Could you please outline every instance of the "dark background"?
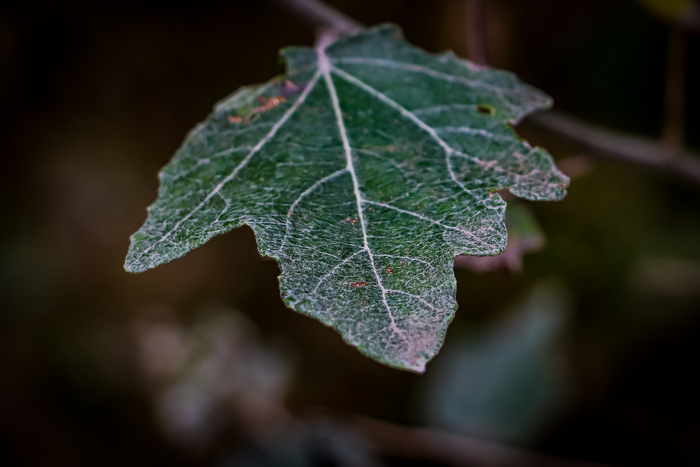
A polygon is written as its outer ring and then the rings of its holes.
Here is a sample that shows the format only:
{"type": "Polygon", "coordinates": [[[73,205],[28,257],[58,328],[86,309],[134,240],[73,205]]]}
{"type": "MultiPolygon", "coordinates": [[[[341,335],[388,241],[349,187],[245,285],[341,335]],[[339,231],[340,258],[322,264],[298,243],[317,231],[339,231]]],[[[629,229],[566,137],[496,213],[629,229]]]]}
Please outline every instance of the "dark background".
{"type": "MultiPolygon", "coordinates": [[[[440,385],[430,380],[432,367],[441,365],[441,353],[421,376],[387,368],[362,356],[330,329],[285,308],[277,292],[277,264],[259,257],[251,230],[243,228],[217,238],[186,257],[138,276],[125,273],[122,266],[130,235],[140,227],[157,190],[157,171],[167,162],[191,127],[206,116],[213,104],[242,85],[263,82],[284,71],[277,50],[285,45],[312,45],[315,32],[274,3],[244,0],[56,2],[27,0],[0,3],[0,219],[0,466],[130,465],[341,465],[342,454],[318,454],[320,441],[301,443],[314,453],[306,464],[270,460],[268,449],[280,453],[296,440],[283,434],[260,443],[258,417],[226,402],[218,412],[215,431],[194,448],[169,432],[156,410],[169,378],[153,377],[144,361],[144,338],[155,323],[183,338],[209,315],[245,316],[261,342],[286,356],[290,374],[281,399],[287,416],[301,421],[320,407],[407,425],[431,424],[421,412],[422,395],[440,385]]],[[[568,397],[558,410],[547,412],[530,437],[513,443],[534,451],[619,465],[700,466],[700,386],[695,376],[700,347],[700,191],[664,174],[608,161],[583,163],[576,148],[525,123],[519,132],[550,150],[563,167],[577,167],[568,198],[559,203],[532,204],[547,239],[546,249],[525,257],[523,273],[457,271],[459,310],[448,334],[444,354],[469,339],[472,331],[500,321],[534,285],[553,277],[567,288],[571,311],[556,352],[567,365],[568,397]]],[[[554,97],[556,108],[608,127],[657,138],[662,128],[664,76],[669,25],[633,1],[496,0],[487,3],[488,54],[492,65],[510,70],[554,97]]],[[[410,41],[432,52],[450,48],[466,56],[465,7],[460,0],[338,0],[329,2],[365,24],[398,23],[410,41]]],[[[698,36],[692,36],[688,48],[686,132],[689,148],[700,149],[700,46],[698,36]]],[[[379,457],[386,465],[418,465],[391,455],[379,457]]],[[[233,367],[221,372],[246,381],[250,374],[233,367]]]]}

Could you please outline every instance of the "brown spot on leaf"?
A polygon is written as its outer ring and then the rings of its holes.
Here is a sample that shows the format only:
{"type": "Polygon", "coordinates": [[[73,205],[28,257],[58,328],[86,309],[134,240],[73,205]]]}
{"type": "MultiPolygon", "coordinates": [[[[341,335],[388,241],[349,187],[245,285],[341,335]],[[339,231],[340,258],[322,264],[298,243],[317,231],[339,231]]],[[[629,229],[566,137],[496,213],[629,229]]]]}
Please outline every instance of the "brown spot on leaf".
{"type": "Polygon", "coordinates": [[[351,282],[350,285],[351,285],[355,288],[359,288],[367,285],[367,283],[365,282],[351,282]]]}
{"type": "Polygon", "coordinates": [[[242,121],[242,117],[238,116],[228,116],[228,121],[233,124],[241,123],[242,121]]]}
{"type": "Polygon", "coordinates": [[[393,274],[393,268],[391,267],[387,267],[387,271],[389,274],[393,274]]]}
{"type": "Polygon", "coordinates": [[[286,102],[286,97],[282,95],[269,98],[262,96],[259,97],[259,106],[254,111],[258,113],[262,113],[267,111],[285,102],[286,102]]]}

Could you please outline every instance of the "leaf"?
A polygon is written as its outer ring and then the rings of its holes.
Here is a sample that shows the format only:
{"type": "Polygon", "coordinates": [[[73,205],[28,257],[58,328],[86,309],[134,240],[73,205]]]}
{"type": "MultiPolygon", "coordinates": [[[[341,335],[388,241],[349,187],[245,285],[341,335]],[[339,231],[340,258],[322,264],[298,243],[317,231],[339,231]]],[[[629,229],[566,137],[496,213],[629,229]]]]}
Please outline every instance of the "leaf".
{"type": "Polygon", "coordinates": [[[347,342],[379,362],[420,372],[439,349],[456,308],[453,260],[456,254],[489,255],[500,253],[506,245],[505,204],[496,191],[504,188],[531,200],[562,199],[568,179],[556,169],[548,153],[519,139],[508,124],[551,104],[547,96],[504,72],[477,67],[448,53],[433,56],[404,42],[397,27],[381,26],[335,42],[323,41],[315,48],[290,48],[283,51],[289,72],[260,87],[245,87],[217,105],[207,120],[195,128],[162,173],[159,195],[143,227],[133,236],[125,268],[137,273],[182,256],[213,237],[247,223],[254,231],[260,252],[278,259],[282,271],[279,280],[285,304],[338,330],[347,342]]]}
{"type": "Polygon", "coordinates": [[[539,284],[499,322],[481,328],[468,339],[464,339],[446,350],[431,372],[421,405],[425,422],[434,426],[508,444],[522,444],[532,440],[551,419],[560,413],[572,396],[571,369],[563,355],[561,344],[565,335],[571,310],[571,300],[566,286],[555,281],[546,281],[539,284]]]}

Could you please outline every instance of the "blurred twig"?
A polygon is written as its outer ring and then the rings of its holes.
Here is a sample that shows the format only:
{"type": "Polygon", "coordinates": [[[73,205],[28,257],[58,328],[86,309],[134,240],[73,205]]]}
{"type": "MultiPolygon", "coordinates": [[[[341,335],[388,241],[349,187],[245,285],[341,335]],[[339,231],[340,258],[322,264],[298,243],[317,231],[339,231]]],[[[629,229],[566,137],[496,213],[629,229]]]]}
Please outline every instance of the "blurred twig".
{"type": "Polygon", "coordinates": [[[486,54],[485,23],[484,0],[465,0],[466,18],[466,29],[468,57],[473,62],[484,65],[487,63],[486,54]]]}
{"type": "Polygon", "coordinates": [[[693,4],[689,13],[681,21],[680,27],[684,29],[688,33],[700,34],[700,0],[694,0],[693,4]]]}
{"type": "Polygon", "coordinates": [[[602,464],[550,456],[457,434],[430,428],[413,428],[352,414],[341,414],[322,411],[338,422],[363,435],[375,450],[383,454],[406,459],[435,462],[446,465],[459,467],[603,467],[602,464]]]}
{"type": "Polygon", "coordinates": [[[687,49],[690,34],[700,34],[700,0],[694,0],[688,12],[676,21],[672,23],[667,51],[666,79],[665,88],[665,117],[662,135],[662,139],[667,146],[666,156],[670,158],[675,157],[683,149],[685,131],[684,130],[685,123],[686,85],[687,49]]]}
{"type": "Polygon", "coordinates": [[[670,159],[664,157],[666,147],[663,142],[636,136],[630,136],[609,131],[581,121],[575,118],[557,111],[547,111],[530,117],[527,121],[549,132],[560,135],[573,142],[582,146],[586,153],[620,161],[668,173],[689,182],[700,186],[700,155],[685,151],[681,151],[674,157],[670,159]]]}
{"type": "Polygon", "coordinates": [[[667,147],[665,157],[672,158],[682,151],[684,140],[685,90],[686,62],[686,53],[688,33],[683,27],[673,27],[669,38],[665,90],[665,116],[662,134],[662,140],[667,147]]]}

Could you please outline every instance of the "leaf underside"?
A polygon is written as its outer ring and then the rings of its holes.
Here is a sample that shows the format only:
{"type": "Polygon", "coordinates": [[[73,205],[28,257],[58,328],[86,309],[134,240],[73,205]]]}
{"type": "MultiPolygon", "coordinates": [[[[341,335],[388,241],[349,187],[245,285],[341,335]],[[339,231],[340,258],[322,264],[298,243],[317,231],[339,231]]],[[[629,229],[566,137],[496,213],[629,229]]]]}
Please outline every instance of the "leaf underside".
{"type": "Polygon", "coordinates": [[[515,195],[532,200],[561,200],[568,182],[544,150],[532,147],[516,136],[509,123],[516,123],[528,113],[550,106],[550,98],[505,72],[475,66],[449,53],[431,55],[406,43],[395,26],[382,26],[315,48],[290,48],[282,51],[288,67],[287,74],[258,87],[244,87],[217,105],[207,120],[194,128],[169,164],[160,173],[161,184],[157,201],[151,206],[144,226],[133,236],[125,267],[130,272],[141,272],[182,256],[217,235],[247,223],[254,231],[260,253],[276,258],[281,266],[280,287],[286,305],[337,329],[346,341],[370,357],[392,366],[420,372],[438,351],[456,309],[453,261],[456,254],[493,255],[502,252],[506,244],[505,203],[495,191],[508,188],[515,195]]]}

